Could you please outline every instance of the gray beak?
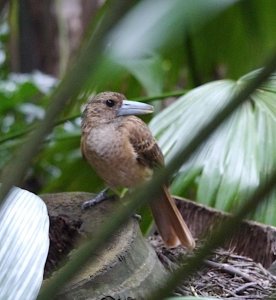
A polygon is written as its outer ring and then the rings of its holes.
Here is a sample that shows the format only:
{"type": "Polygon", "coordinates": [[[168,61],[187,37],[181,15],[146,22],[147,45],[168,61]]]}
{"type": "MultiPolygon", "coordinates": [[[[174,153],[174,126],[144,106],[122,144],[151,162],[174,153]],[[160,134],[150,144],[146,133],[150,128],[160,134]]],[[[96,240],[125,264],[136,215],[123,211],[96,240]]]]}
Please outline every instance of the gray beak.
{"type": "Polygon", "coordinates": [[[123,100],[122,106],[117,110],[117,116],[132,115],[138,115],[151,113],[155,110],[153,110],[153,106],[140,102],[133,101],[123,100]]]}

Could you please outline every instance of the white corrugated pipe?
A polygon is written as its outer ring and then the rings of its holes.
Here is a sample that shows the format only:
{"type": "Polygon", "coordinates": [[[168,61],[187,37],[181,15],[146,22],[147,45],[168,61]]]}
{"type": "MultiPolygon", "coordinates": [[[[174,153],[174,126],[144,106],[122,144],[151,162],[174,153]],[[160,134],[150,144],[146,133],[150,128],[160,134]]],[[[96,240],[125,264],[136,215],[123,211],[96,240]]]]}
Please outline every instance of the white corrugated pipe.
{"type": "Polygon", "coordinates": [[[49,220],[46,206],[42,200],[37,196],[25,190],[18,188],[13,188],[5,199],[0,209],[0,300],[31,300],[36,298],[42,283],[44,267],[48,252],[49,246],[49,220]]]}

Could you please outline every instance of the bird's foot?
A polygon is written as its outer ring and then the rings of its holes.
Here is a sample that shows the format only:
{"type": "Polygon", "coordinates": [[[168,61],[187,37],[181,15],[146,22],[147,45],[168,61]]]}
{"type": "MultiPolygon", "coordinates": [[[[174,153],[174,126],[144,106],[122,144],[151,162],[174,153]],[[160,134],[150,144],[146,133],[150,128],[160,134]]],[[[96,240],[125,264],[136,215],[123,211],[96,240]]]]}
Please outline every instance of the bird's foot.
{"type": "Polygon", "coordinates": [[[106,200],[109,200],[115,197],[113,196],[115,195],[111,195],[108,193],[108,189],[104,189],[104,190],[100,192],[97,196],[84,202],[81,207],[83,211],[93,206],[97,205],[97,204],[106,200]]]}

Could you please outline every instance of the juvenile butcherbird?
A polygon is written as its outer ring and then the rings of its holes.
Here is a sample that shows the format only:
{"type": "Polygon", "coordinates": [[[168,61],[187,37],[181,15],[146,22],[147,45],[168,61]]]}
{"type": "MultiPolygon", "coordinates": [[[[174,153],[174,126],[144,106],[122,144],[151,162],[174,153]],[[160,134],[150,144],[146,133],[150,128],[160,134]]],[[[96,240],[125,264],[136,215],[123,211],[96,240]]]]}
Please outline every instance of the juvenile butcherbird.
{"type": "MultiPolygon", "coordinates": [[[[151,113],[153,110],[152,106],[140,102],[128,101],[123,94],[112,92],[103,92],[92,98],[88,103],[83,113],[82,126],[81,149],[84,157],[111,189],[121,187],[132,188],[146,181],[151,179],[155,169],[164,165],[164,160],[163,155],[160,149],[146,124],[134,115],[151,113]]],[[[162,188],[162,194],[160,198],[150,202],[150,205],[157,228],[164,242],[167,247],[175,247],[179,245],[183,245],[190,249],[195,248],[195,242],[190,231],[187,226],[182,217],[169,193],[167,186],[165,184],[162,188]]]]}

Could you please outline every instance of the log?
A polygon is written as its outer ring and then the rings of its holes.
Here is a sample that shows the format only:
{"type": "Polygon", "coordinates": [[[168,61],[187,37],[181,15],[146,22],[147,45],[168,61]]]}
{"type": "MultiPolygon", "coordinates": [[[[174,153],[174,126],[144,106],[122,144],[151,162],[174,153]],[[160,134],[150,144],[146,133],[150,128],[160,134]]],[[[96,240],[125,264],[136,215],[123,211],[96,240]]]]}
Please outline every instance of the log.
{"type": "MultiPolygon", "coordinates": [[[[69,300],[78,299],[144,299],[149,290],[162,284],[166,277],[167,272],[159,260],[154,250],[143,237],[140,231],[138,222],[136,218],[132,217],[112,238],[110,242],[106,244],[103,250],[99,253],[95,253],[91,255],[92,259],[87,264],[62,291],[59,295],[57,299],[69,300]]],[[[48,277],[58,265],[61,260],[66,259],[70,259],[70,253],[77,246],[80,239],[86,236],[91,235],[105,222],[107,217],[115,208],[116,204],[116,200],[103,202],[90,209],[83,211],[81,209],[81,203],[93,197],[93,194],[76,192],[77,193],[69,193],[47,194],[41,196],[47,205],[51,223],[50,230],[50,249],[45,270],[48,277]]]]}

